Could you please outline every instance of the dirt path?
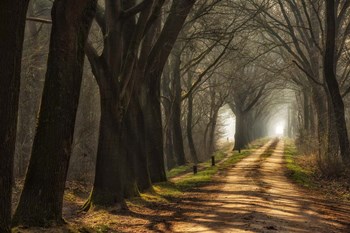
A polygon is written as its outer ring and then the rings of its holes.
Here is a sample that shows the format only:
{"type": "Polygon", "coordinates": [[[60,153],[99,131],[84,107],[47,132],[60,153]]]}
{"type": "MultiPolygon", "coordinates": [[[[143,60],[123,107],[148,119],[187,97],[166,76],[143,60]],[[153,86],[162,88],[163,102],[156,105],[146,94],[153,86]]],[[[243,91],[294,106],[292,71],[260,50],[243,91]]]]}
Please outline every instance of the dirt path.
{"type": "Polygon", "coordinates": [[[308,192],[300,189],[290,182],[285,176],[283,165],[283,157],[284,143],[280,140],[271,156],[265,158],[261,156],[266,148],[271,145],[271,141],[252,155],[244,159],[228,172],[225,178],[218,178],[218,184],[197,190],[181,203],[181,210],[177,211],[178,215],[172,216],[176,218],[172,223],[171,232],[178,232],[249,232],[308,232],[313,233],[350,232],[350,207],[333,203],[327,203],[319,197],[314,196],[308,192]]]}

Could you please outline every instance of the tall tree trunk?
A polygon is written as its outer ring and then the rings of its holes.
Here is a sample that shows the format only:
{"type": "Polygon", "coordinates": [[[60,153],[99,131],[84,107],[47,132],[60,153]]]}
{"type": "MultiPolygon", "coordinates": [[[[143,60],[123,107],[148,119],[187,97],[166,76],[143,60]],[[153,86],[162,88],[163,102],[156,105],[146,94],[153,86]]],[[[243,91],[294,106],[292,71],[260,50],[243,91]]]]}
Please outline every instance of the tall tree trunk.
{"type": "Polygon", "coordinates": [[[181,103],[182,101],[181,96],[182,92],[181,83],[181,73],[180,69],[181,61],[181,43],[177,42],[174,47],[173,66],[172,84],[174,95],[172,110],[173,122],[172,121],[173,131],[173,139],[174,151],[177,161],[177,165],[184,165],[186,162],[184,149],[181,122],[181,103]]]}
{"type": "Polygon", "coordinates": [[[302,132],[306,134],[307,135],[303,135],[307,137],[311,135],[309,135],[310,127],[310,117],[309,104],[308,91],[309,90],[305,89],[303,91],[303,104],[304,122],[304,132],[302,132]]]}
{"type": "MultiPolygon", "coordinates": [[[[128,152],[127,158],[132,158],[132,164],[129,165],[135,169],[129,169],[130,171],[135,170],[133,176],[136,176],[137,186],[138,190],[144,191],[152,187],[146,150],[145,140],[146,141],[144,117],[142,113],[140,104],[139,104],[137,96],[134,94],[129,105],[128,110],[126,117],[126,126],[123,131],[127,136],[122,138],[127,139],[123,144],[126,148],[128,152]]],[[[128,180],[130,176],[126,176],[126,180],[128,180]]],[[[128,196],[134,195],[136,194],[132,193],[128,196]]]]}
{"type": "Polygon", "coordinates": [[[211,122],[209,134],[209,139],[208,143],[209,147],[208,146],[210,154],[214,152],[215,150],[215,136],[217,121],[219,109],[217,108],[218,109],[214,109],[214,113],[211,119],[211,122]]]}
{"type": "MultiPolygon", "coordinates": [[[[199,162],[193,138],[192,126],[193,110],[193,97],[191,92],[188,96],[188,105],[187,120],[187,124],[186,129],[188,142],[190,150],[190,153],[193,161],[196,165],[199,162]]],[[[189,79],[189,83],[193,83],[190,81],[190,77],[189,79]]]]}
{"type": "Polygon", "coordinates": [[[15,147],[17,123],[20,80],[21,66],[22,50],[24,35],[26,13],[29,0],[3,0],[0,3],[0,47],[1,54],[0,59],[0,133],[0,188],[1,192],[0,199],[0,231],[5,233],[10,232],[11,206],[13,171],[13,167],[15,147]]]}
{"type": "Polygon", "coordinates": [[[121,140],[120,133],[120,126],[113,115],[116,106],[115,101],[116,96],[113,95],[109,96],[104,94],[100,87],[101,97],[100,101],[101,103],[101,113],[97,155],[95,177],[93,188],[89,199],[86,203],[83,209],[87,210],[92,206],[96,205],[101,206],[115,206],[123,208],[126,206],[124,199],[123,184],[121,176],[122,172],[122,165],[126,165],[125,156],[120,155],[121,140]]]}
{"type": "Polygon", "coordinates": [[[61,1],[55,1],[52,10],[52,26],[50,48],[46,77],[38,125],[33,145],[32,154],[22,194],[14,218],[14,225],[45,226],[53,224],[62,224],[62,209],[63,197],[68,166],[72,147],[75,119],[79,100],[79,96],[83,70],[84,56],[84,48],[91,24],[95,14],[96,0],[65,0],[61,1]]]}
{"type": "MultiPolygon", "coordinates": [[[[148,165],[145,150],[144,139],[144,121],[137,97],[135,93],[131,98],[125,113],[120,114],[120,100],[114,87],[112,82],[113,78],[108,78],[110,73],[107,67],[103,65],[100,67],[95,66],[94,74],[98,83],[100,91],[101,113],[96,167],[94,184],[89,198],[83,207],[85,211],[89,210],[92,206],[102,206],[107,207],[112,206],[121,209],[127,209],[125,198],[133,197],[139,195],[139,189],[144,190],[152,186],[149,180],[148,165]]],[[[104,61],[100,60],[101,64],[104,61]]]]}
{"type": "Polygon", "coordinates": [[[343,100],[339,89],[339,85],[336,76],[336,66],[337,62],[335,58],[336,46],[336,16],[335,1],[331,0],[326,0],[326,45],[324,57],[324,70],[325,80],[329,91],[333,106],[334,111],[336,131],[337,131],[339,143],[342,159],[346,162],[350,162],[350,147],[347,129],[346,124],[344,106],[343,100]]]}
{"type": "Polygon", "coordinates": [[[246,125],[247,123],[245,118],[247,117],[246,115],[240,112],[236,111],[235,113],[236,119],[236,123],[235,142],[234,149],[232,150],[240,150],[245,148],[249,142],[247,129],[246,125]]]}
{"type": "Polygon", "coordinates": [[[144,74],[144,81],[142,89],[141,100],[143,113],[145,117],[146,133],[147,138],[149,139],[147,144],[148,152],[152,151],[155,153],[149,154],[149,161],[151,177],[152,182],[166,181],[164,165],[162,126],[161,118],[160,95],[160,87],[161,77],[165,64],[188,15],[196,0],[179,0],[177,1],[173,1],[169,15],[166,20],[162,30],[148,57],[148,62],[144,74]]]}
{"type": "Polygon", "coordinates": [[[167,169],[169,170],[175,167],[176,165],[175,157],[173,149],[174,148],[172,140],[173,139],[172,135],[171,130],[167,128],[165,132],[165,151],[166,159],[167,169]]]}
{"type": "Polygon", "coordinates": [[[317,128],[318,148],[318,155],[322,157],[322,154],[326,153],[328,145],[327,134],[328,134],[327,123],[328,119],[327,108],[326,103],[327,105],[327,99],[323,93],[322,92],[322,88],[318,87],[313,87],[312,92],[312,97],[313,103],[315,107],[315,111],[317,115],[317,128]]]}
{"type": "MultiPolygon", "coordinates": [[[[206,129],[205,131],[205,135],[207,134],[207,130],[209,130],[209,136],[208,141],[207,152],[210,154],[214,152],[215,148],[215,134],[217,121],[219,109],[220,107],[217,106],[216,99],[216,93],[215,88],[211,87],[217,85],[216,81],[215,80],[213,81],[209,80],[210,86],[209,88],[210,92],[210,102],[211,100],[210,109],[210,115],[209,124],[206,129]]],[[[207,142],[206,140],[205,143],[207,142]]]]}
{"type": "Polygon", "coordinates": [[[162,126],[161,112],[160,99],[160,80],[156,80],[156,82],[152,82],[147,84],[142,87],[143,94],[141,94],[141,102],[143,103],[142,110],[144,116],[145,128],[145,140],[146,152],[148,157],[150,176],[152,182],[159,182],[166,181],[166,178],[164,162],[163,139],[162,126]]]}
{"type": "MultiPolygon", "coordinates": [[[[99,55],[92,45],[88,44],[86,51],[95,77],[99,85],[101,98],[101,113],[100,132],[95,179],[91,195],[82,209],[87,210],[93,205],[126,207],[124,198],[132,197],[139,195],[138,184],[142,190],[150,187],[148,171],[148,164],[145,140],[149,138],[145,136],[146,124],[140,105],[143,103],[138,101],[141,79],[140,71],[144,69],[145,63],[143,58],[148,56],[150,41],[154,38],[148,34],[144,39],[147,26],[152,26],[153,21],[148,21],[152,10],[152,4],[147,4],[145,9],[141,10],[138,21],[136,16],[132,15],[125,21],[120,19],[121,12],[134,6],[136,1],[122,1],[106,0],[105,9],[105,18],[98,14],[97,20],[105,36],[103,53],[99,55]]],[[[158,8],[163,5],[160,1],[158,8]]],[[[165,173],[163,164],[164,178],[165,173]]]]}
{"type": "Polygon", "coordinates": [[[170,66],[168,63],[165,67],[163,74],[162,85],[162,94],[167,97],[163,99],[163,106],[165,118],[164,121],[164,150],[166,158],[167,169],[169,170],[175,167],[176,165],[174,152],[173,135],[173,116],[172,107],[173,103],[172,99],[173,99],[170,88],[170,81],[171,83],[169,68],[170,70],[170,66]]]}

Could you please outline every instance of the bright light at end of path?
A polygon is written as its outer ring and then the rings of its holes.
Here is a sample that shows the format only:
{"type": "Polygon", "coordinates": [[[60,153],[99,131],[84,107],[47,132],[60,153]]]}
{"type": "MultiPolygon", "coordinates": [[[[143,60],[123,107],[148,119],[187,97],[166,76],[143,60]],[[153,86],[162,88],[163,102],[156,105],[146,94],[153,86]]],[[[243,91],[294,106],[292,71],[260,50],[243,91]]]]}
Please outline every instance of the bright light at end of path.
{"type": "Polygon", "coordinates": [[[277,125],[275,128],[275,134],[278,135],[283,135],[284,131],[284,129],[283,125],[277,125]]]}

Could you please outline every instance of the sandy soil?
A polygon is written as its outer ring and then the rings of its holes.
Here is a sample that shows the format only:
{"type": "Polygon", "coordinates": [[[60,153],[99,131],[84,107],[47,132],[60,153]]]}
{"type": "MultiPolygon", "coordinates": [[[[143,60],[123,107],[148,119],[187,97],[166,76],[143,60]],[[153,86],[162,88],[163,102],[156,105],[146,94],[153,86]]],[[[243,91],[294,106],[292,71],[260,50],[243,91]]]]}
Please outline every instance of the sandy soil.
{"type": "Polygon", "coordinates": [[[258,150],[252,155],[244,159],[228,172],[226,177],[218,178],[219,184],[203,188],[197,191],[199,195],[194,195],[183,208],[181,219],[172,223],[171,231],[176,232],[254,232],[316,232],[320,233],[343,232],[350,232],[350,206],[344,204],[328,203],[320,197],[315,196],[308,191],[302,190],[290,182],[285,176],[283,154],[284,144],[281,139],[277,145],[272,155],[267,158],[262,158],[261,155],[268,145],[258,150]]]}

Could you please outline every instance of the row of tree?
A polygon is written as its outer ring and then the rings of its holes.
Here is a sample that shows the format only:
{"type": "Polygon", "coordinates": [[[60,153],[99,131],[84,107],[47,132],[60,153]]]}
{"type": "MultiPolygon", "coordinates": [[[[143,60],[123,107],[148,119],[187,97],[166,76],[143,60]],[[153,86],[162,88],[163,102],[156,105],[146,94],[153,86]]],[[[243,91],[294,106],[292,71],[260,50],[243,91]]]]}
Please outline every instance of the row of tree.
{"type": "Polygon", "coordinates": [[[251,0],[241,8],[247,12],[261,11],[255,22],[257,27],[269,48],[273,48],[281,61],[279,65],[289,72],[284,75],[289,84],[301,97],[297,96],[301,118],[299,128],[299,141],[306,145],[316,137],[313,153],[317,154],[320,165],[325,172],[332,173],[331,165],[337,163],[348,162],[350,157],[348,132],[344,104],[349,92],[349,55],[348,43],[350,24],[349,12],[350,10],[350,1],[328,1],[315,0],[289,1],[272,0],[266,1],[262,4],[258,1],[251,0]]]}
{"type": "Polygon", "coordinates": [[[214,152],[221,128],[220,109],[231,109],[235,116],[235,150],[245,149],[252,140],[268,135],[281,113],[286,123],[286,133],[317,154],[320,166],[327,174],[338,172],[329,165],[347,162],[349,158],[349,147],[346,104],[350,93],[348,36],[350,29],[350,1],[294,0],[281,1],[277,0],[202,0],[144,0],[109,0],[101,1],[91,0],[50,0],[15,1],[5,0],[0,5],[0,51],[0,107],[0,232],[9,232],[10,225],[43,226],[62,223],[62,210],[65,185],[68,174],[73,179],[85,176],[93,183],[90,196],[83,208],[86,212],[94,205],[127,208],[124,200],[150,188],[154,182],[166,181],[165,170],[191,162],[196,163],[207,158],[214,152]],[[17,177],[25,177],[24,187],[15,213],[11,218],[11,191],[14,178],[14,158],[17,177]]]}
{"type": "MultiPolygon", "coordinates": [[[[97,0],[84,1],[54,1],[52,8],[52,26],[46,75],[41,104],[38,123],[35,134],[30,161],[20,201],[12,221],[13,225],[23,224],[29,226],[62,223],[62,206],[65,183],[72,148],[75,119],[78,105],[85,52],[87,54],[100,90],[101,110],[100,130],[95,181],[91,196],[86,206],[93,204],[106,205],[125,205],[124,198],[135,195],[138,189],[150,188],[151,182],[166,180],[163,163],[160,103],[160,79],[162,70],[185,20],[195,1],[172,1],[169,12],[164,16],[165,1],[105,1],[104,6],[97,6],[97,0]],[[100,26],[104,39],[104,49],[99,55],[91,42],[87,41],[93,18],[100,26]],[[166,17],[162,26],[161,17],[166,17]],[[130,147],[131,143],[137,146],[130,147]]],[[[1,188],[2,192],[0,204],[1,211],[0,220],[1,232],[9,232],[11,213],[11,198],[12,172],[15,145],[22,47],[28,1],[6,1],[1,4],[3,21],[1,23],[1,49],[4,53],[1,62],[1,70],[7,70],[1,76],[1,125],[1,188]],[[14,23],[10,23],[11,15],[18,15],[14,23]]]]}

